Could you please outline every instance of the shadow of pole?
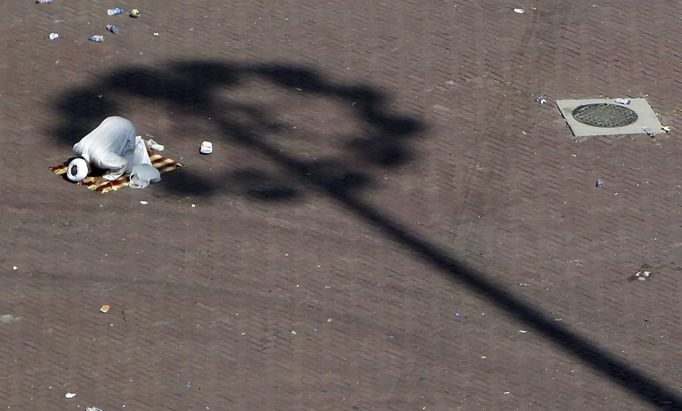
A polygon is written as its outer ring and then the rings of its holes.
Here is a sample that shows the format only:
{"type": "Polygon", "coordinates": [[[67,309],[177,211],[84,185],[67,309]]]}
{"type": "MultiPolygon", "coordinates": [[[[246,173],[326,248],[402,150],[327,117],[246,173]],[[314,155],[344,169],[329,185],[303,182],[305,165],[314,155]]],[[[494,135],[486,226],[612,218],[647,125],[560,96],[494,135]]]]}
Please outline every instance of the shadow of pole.
{"type": "MultiPolygon", "coordinates": [[[[108,115],[112,115],[123,105],[114,100],[100,98],[102,93],[126,98],[133,97],[160,102],[184,112],[204,116],[210,111],[221,135],[230,142],[250,149],[264,156],[286,172],[281,176],[273,176],[260,170],[249,168],[226,175],[235,176],[258,189],[244,191],[254,199],[271,201],[285,201],[301,194],[301,187],[324,194],[344,207],[363,222],[376,228],[387,237],[418,255],[422,260],[443,272],[457,285],[463,285],[505,311],[554,344],[647,403],[663,408],[682,410],[682,398],[676,393],[541,312],[449,255],[447,251],[411,232],[408,228],[386,216],[358,196],[359,191],[369,186],[371,178],[367,171],[372,167],[392,168],[405,163],[412,158],[404,147],[410,137],[422,129],[421,124],[412,118],[387,114],[387,99],[378,90],[366,85],[341,85],[331,82],[310,68],[273,64],[248,65],[210,61],[191,61],[169,64],[158,69],[134,67],[115,70],[106,80],[97,82],[88,87],[68,91],[57,98],[57,106],[64,119],[56,134],[61,143],[73,143],[74,136],[82,135],[108,115]],[[368,135],[353,139],[346,148],[351,156],[362,158],[367,170],[354,170],[342,161],[309,161],[293,157],[262,137],[270,133],[277,133],[280,125],[258,107],[245,104],[226,103],[215,97],[215,91],[243,84],[245,77],[255,77],[282,88],[306,92],[314,96],[353,103],[356,115],[371,131],[368,135]]],[[[175,183],[170,178],[165,182],[172,193],[187,195],[221,195],[215,184],[193,175],[189,169],[183,169],[175,183]]]]}
{"type": "Polygon", "coordinates": [[[412,233],[407,228],[387,217],[344,187],[332,183],[323,175],[318,175],[315,168],[255,138],[248,137],[249,132],[235,128],[233,124],[223,124],[224,131],[233,136],[241,136],[236,139],[249,147],[256,149],[301,178],[310,181],[313,187],[327,195],[366,223],[376,228],[393,241],[416,253],[422,260],[448,275],[449,279],[457,285],[464,285],[531,328],[551,342],[644,401],[661,408],[675,410],[682,410],[682,397],[623,361],[567,328],[489,280],[482,274],[459,262],[453,258],[443,249],[412,233]]]}

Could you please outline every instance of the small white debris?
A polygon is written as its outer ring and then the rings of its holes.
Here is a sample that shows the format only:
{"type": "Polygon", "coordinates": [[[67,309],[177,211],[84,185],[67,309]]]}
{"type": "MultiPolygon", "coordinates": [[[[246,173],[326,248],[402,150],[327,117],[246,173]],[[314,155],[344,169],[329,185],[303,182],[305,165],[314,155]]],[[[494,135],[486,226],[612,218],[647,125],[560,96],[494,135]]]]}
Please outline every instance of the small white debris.
{"type": "Polygon", "coordinates": [[[17,266],[13,266],[12,268],[14,271],[18,270],[18,267],[17,266]]]}
{"type": "Polygon", "coordinates": [[[484,355],[479,358],[483,359],[486,359],[488,357],[484,355]]]}
{"type": "Polygon", "coordinates": [[[548,96],[544,95],[539,95],[535,100],[536,102],[540,104],[544,104],[548,102],[549,99],[548,96]]]}
{"type": "Polygon", "coordinates": [[[332,318],[328,318],[327,321],[329,323],[333,321],[332,318]]]}
{"type": "Polygon", "coordinates": [[[70,399],[74,398],[78,394],[74,393],[68,392],[65,394],[65,398],[70,399]]]}
{"type": "Polygon", "coordinates": [[[149,204],[148,203],[147,201],[142,200],[141,199],[140,204],[145,205],[149,204]]]}
{"type": "Polygon", "coordinates": [[[527,333],[527,331],[525,330],[519,330],[520,333],[527,333]]]}
{"type": "Polygon", "coordinates": [[[613,101],[618,104],[629,105],[631,102],[632,101],[628,98],[617,98],[613,101]]]}
{"type": "Polygon", "coordinates": [[[212,153],[212,143],[208,141],[203,141],[201,144],[200,149],[200,153],[203,154],[208,154],[212,153]]]}
{"type": "Polygon", "coordinates": [[[195,204],[191,204],[191,207],[194,208],[197,206],[195,204]]]}
{"type": "Polygon", "coordinates": [[[93,407],[88,407],[87,406],[86,411],[102,411],[102,409],[92,406],[93,407]]]}
{"type": "Polygon", "coordinates": [[[641,281],[645,281],[646,280],[650,277],[651,273],[651,271],[638,271],[634,276],[637,280],[641,281]]]}
{"type": "Polygon", "coordinates": [[[16,317],[10,314],[3,314],[5,315],[0,315],[0,324],[7,324],[18,321],[22,318],[20,317],[16,317]]]}
{"type": "Polygon", "coordinates": [[[295,330],[292,330],[291,333],[292,335],[296,335],[297,334],[295,330]]]}
{"type": "Polygon", "coordinates": [[[515,8],[514,11],[515,13],[522,14],[526,11],[525,10],[521,8],[515,8]]]}
{"type": "Polygon", "coordinates": [[[670,126],[663,126],[661,127],[664,132],[669,133],[671,130],[670,126]]]}
{"type": "Polygon", "coordinates": [[[158,38],[159,34],[158,32],[154,32],[153,34],[156,38],[157,36],[158,38]]]}
{"type": "Polygon", "coordinates": [[[507,391],[502,394],[506,395],[511,394],[509,393],[511,392],[507,391]]]}
{"type": "Polygon", "coordinates": [[[54,40],[58,38],[59,38],[59,34],[54,32],[49,34],[49,38],[50,40],[54,40]]]}

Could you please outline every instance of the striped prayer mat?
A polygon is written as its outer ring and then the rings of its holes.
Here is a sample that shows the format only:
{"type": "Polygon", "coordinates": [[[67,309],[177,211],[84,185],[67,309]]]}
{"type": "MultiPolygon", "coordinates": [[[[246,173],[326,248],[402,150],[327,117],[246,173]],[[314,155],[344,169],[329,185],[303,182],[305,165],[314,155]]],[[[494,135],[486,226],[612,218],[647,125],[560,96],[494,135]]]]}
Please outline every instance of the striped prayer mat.
{"type": "MultiPolygon", "coordinates": [[[[129,176],[126,175],[119,178],[117,180],[109,181],[101,177],[88,177],[78,184],[82,185],[93,191],[104,193],[112,191],[116,191],[121,188],[129,185],[129,176]]],[[[171,159],[162,156],[156,152],[150,151],[150,159],[152,162],[153,166],[157,168],[161,174],[163,174],[177,169],[183,167],[183,165],[171,159]]],[[[67,170],[67,164],[60,164],[55,166],[49,167],[51,171],[58,175],[64,175],[67,170]]]]}

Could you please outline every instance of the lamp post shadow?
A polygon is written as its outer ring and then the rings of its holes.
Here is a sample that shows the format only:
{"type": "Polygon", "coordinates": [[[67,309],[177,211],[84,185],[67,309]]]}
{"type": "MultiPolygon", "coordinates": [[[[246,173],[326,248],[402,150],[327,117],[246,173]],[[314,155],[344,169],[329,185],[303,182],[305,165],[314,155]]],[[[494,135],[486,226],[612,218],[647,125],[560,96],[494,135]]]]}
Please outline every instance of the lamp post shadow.
{"type": "Polygon", "coordinates": [[[344,84],[332,81],[312,68],[285,64],[246,64],[218,61],[178,61],[155,67],[135,66],[118,69],[89,86],[67,91],[57,97],[57,107],[62,120],[56,135],[59,144],[73,144],[73,136],[83,135],[105,117],[120,111],[129,99],[143,99],[164,104],[188,115],[202,115],[207,112],[213,113],[215,126],[224,142],[250,150],[267,159],[281,171],[273,173],[250,166],[220,172],[218,178],[209,180],[187,168],[165,179],[162,188],[172,194],[200,196],[244,195],[256,201],[296,201],[310,192],[322,194],[346,209],[360,221],[372,227],[442,273],[456,285],[465,287],[498,307],[555,346],[579,360],[644,402],[666,409],[682,409],[680,394],[656,381],[537,309],[451,255],[443,248],[416,234],[403,224],[388,217],[373,205],[364,201],[361,193],[374,187],[374,176],[379,170],[396,169],[414,160],[412,146],[426,129],[426,125],[416,118],[391,112],[389,98],[377,88],[367,84],[344,84]],[[259,105],[224,100],[219,94],[243,86],[253,78],[277,88],[301,92],[311,97],[352,104],[352,115],[366,132],[362,135],[350,135],[342,156],[308,160],[284,151],[266,137],[280,133],[283,125],[259,105]],[[99,98],[104,92],[108,99],[99,98]]]}

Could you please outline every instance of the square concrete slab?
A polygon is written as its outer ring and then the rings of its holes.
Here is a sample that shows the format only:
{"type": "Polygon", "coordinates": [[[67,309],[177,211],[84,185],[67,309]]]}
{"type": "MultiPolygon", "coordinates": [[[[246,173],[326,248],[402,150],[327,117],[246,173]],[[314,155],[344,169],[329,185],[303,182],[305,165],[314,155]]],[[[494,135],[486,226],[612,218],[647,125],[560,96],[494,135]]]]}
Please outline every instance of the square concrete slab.
{"type": "Polygon", "coordinates": [[[557,100],[556,104],[575,137],[580,141],[595,136],[637,134],[657,134],[664,133],[661,123],[652,108],[644,98],[638,98],[630,99],[630,104],[619,104],[613,99],[600,98],[596,99],[557,100]],[[614,122],[606,119],[605,123],[619,124],[618,119],[623,113],[627,117],[630,113],[630,120],[635,119],[631,112],[625,109],[633,110],[636,115],[636,119],[628,124],[621,126],[606,126],[606,127],[591,125],[580,121],[574,117],[574,110],[581,106],[590,104],[607,104],[615,106],[612,111],[614,122]]]}

